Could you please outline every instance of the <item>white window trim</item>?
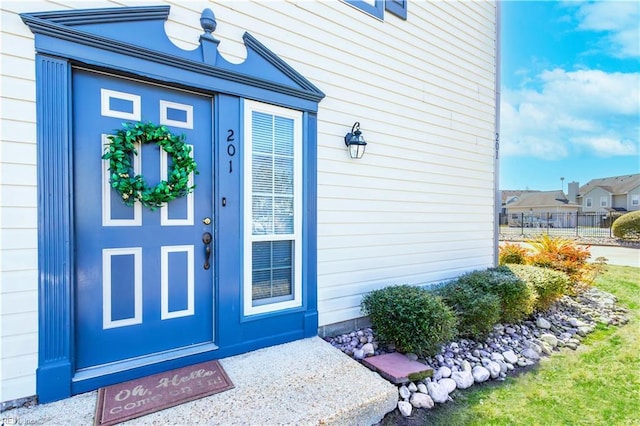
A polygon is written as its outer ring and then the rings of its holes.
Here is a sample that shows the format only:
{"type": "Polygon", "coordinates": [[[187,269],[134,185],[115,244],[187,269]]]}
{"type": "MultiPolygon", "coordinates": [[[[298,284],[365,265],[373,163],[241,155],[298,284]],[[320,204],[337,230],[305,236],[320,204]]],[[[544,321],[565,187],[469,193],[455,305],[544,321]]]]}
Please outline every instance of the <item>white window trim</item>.
{"type": "Polygon", "coordinates": [[[631,204],[632,206],[636,206],[640,205],[640,194],[632,194],[631,204]]]}
{"type": "Polygon", "coordinates": [[[245,316],[268,313],[302,306],[302,112],[253,101],[244,100],[244,124],[243,175],[244,179],[243,192],[244,205],[243,220],[243,303],[245,316]],[[294,163],[294,234],[253,235],[252,207],[252,116],[253,111],[262,112],[287,118],[294,119],[294,149],[293,153],[294,163]],[[277,241],[279,240],[293,240],[293,294],[294,298],[290,300],[254,306],[252,302],[252,243],[259,241],[277,241]]]}
{"type": "Polygon", "coordinates": [[[591,197],[589,197],[585,199],[585,207],[591,207],[593,206],[593,202],[591,197]]]}

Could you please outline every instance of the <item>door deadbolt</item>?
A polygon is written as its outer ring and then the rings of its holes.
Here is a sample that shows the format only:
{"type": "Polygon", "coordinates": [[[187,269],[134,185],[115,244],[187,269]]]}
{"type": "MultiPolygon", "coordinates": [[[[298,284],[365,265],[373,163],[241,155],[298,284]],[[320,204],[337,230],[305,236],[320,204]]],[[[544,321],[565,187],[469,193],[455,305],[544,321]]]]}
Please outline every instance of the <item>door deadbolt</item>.
{"type": "Polygon", "coordinates": [[[211,223],[211,219],[209,217],[205,217],[202,221],[204,225],[210,225],[211,223]]]}

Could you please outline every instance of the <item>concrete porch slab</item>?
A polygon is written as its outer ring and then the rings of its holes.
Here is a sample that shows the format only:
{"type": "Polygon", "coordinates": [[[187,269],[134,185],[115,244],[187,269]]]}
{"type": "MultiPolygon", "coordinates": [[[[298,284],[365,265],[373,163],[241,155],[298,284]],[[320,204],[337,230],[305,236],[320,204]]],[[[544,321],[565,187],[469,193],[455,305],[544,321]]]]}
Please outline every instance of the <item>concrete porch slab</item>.
{"type": "MultiPolygon", "coordinates": [[[[390,383],[318,337],[313,337],[219,360],[236,388],[230,390],[128,421],[127,425],[168,424],[183,425],[200,424],[223,425],[271,424],[324,425],[371,425],[381,420],[386,413],[396,408],[398,397],[397,388],[390,383]]],[[[83,425],[93,425],[96,404],[97,392],[89,392],[57,402],[5,411],[2,415],[3,419],[15,419],[16,424],[83,425]]]]}
{"type": "Polygon", "coordinates": [[[424,377],[430,377],[433,372],[432,368],[417,361],[411,360],[401,353],[392,353],[374,356],[363,359],[363,363],[387,379],[396,384],[408,383],[410,381],[408,377],[413,374],[424,374],[424,377]]]}

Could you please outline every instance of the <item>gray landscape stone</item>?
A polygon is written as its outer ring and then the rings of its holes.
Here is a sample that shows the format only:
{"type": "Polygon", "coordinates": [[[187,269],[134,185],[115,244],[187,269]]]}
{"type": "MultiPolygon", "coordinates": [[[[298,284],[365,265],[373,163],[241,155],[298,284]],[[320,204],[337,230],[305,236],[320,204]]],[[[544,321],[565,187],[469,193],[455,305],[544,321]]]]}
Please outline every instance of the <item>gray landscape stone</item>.
{"type": "Polygon", "coordinates": [[[513,364],[517,363],[518,359],[513,350],[509,350],[502,353],[502,354],[504,357],[505,361],[506,361],[511,364],[513,364]]]}
{"type": "Polygon", "coordinates": [[[408,386],[403,385],[401,386],[400,386],[398,390],[400,398],[404,399],[404,400],[408,399],[411,395],[411,393],[407,387],[408,386]]]}
{"type": "Polygon", "coordinates": [[[495,352],[494,352],[492,353],[491,354],[491,360],[496,361],[503,361],[505,360],[503,355],[499,353],[495,352]]]}
{"type": "Polygon", "coordinates": [[[449,378],[443,378],[445,379],[441,379],[438,383],[442,387],[449,393],[453,392],[456,388],[457,387],[456,383],[453,379],[449,378]]]}
{"type": "Polygon", "coordinates": [[[466,389],[471,387],[475,381],[470,371],[455,371],[451,373],[451,377],[456,383],[456,387],[459,389],[466,389]]]}
{"type": "Polygon", "coordinates": [[[447,389],[437,383],[430,382],[426,384],[429,395],[433,400],[434,402],[439,403],[445,403],[448,399],[448,394],[447,389]]]}
{"type": "Polygon", "coordinates": [[[401,414],[406,417],[410,416],[412,412],[412,408],[413,408],[411,403],[404,401],[398,401],[397,407],[401,414]]]}
{"type": "Polygon", "coordinates": [[[538,352],[533,349],[529,348],[527,348],[522,351],[522,355],[527,358],[533,360],[539,360],[540,358],[540,354],[539,356],[538,352]]]}
{"type": "Polygon", "coordinates": [[[438,372],[442,378],[447,378],[451,377],[452,372],[450,368],[446,366],[443,366],[438,369],[438,372]]]}
{"type": "Polygon", "coordinates": [[[551,328],[551,324],[549,321],[542,317],[538,317],[536,320],[536,325],[541,328],[545,329],[549,329],[551,328]]]}
{"type": "Polygon", "coordinates": [[[552,353],[552,348],[548,343],[544,342],[540,342],[540,345],[539,345],[542,351],[545,355],[551,355],[552,353]]]}
{"type": "Polygon", "coordinates": [[[475,366],[472,371],[472,374],[475,382],[480,383],[488,380],[491,374],[490,373],[488,369],[482,366],[475,366]]]}
{"type": "Polygon", "coordinates": [[[555,348],[558,344],[558,339],[555,335],[548,333],[544,333],[540,335],[539,339],[544,342],[548,344],[553,348],[555,348]]]}
{"type": "Polygon", "coordinates": [[[365,357],[367,355],[374,355],[375,352],[374,347],[372,343],[365,343],[361,348],[364,353],[365,357]]]}
{"type": "Polygon", "coordinates": [[[491,378],[495,379],[495,378],[499,377],[501,371],[501,367],[498,363],[494,361],[490,361],[485,367],[490,373],[491,378]]]}
{"type": "Polygon", "coordinates": [[[434,407],[435,404],[432,398],[428,394],[417,392],[419,393],[415,393],[411,396],[410,403],[413,407],[418,408],[430,409],[434,407]]]}

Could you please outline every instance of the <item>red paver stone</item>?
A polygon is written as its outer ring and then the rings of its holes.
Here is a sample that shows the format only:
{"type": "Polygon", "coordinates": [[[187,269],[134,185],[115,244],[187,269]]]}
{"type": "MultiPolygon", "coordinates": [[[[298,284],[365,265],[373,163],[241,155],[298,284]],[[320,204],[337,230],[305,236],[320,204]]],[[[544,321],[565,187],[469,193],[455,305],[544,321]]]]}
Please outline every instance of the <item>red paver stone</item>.
{"type": "Polygon", "coordinates": [[[363,364],[375,371],[388,380],[396,384],[406,383],[409,382],[408,375],[416,373],[433,372],[432,368],[417,361],[412,361],[404,355],[400,353],[394,352],[395,353],[384,354],[363,359],[363,364]]]}

